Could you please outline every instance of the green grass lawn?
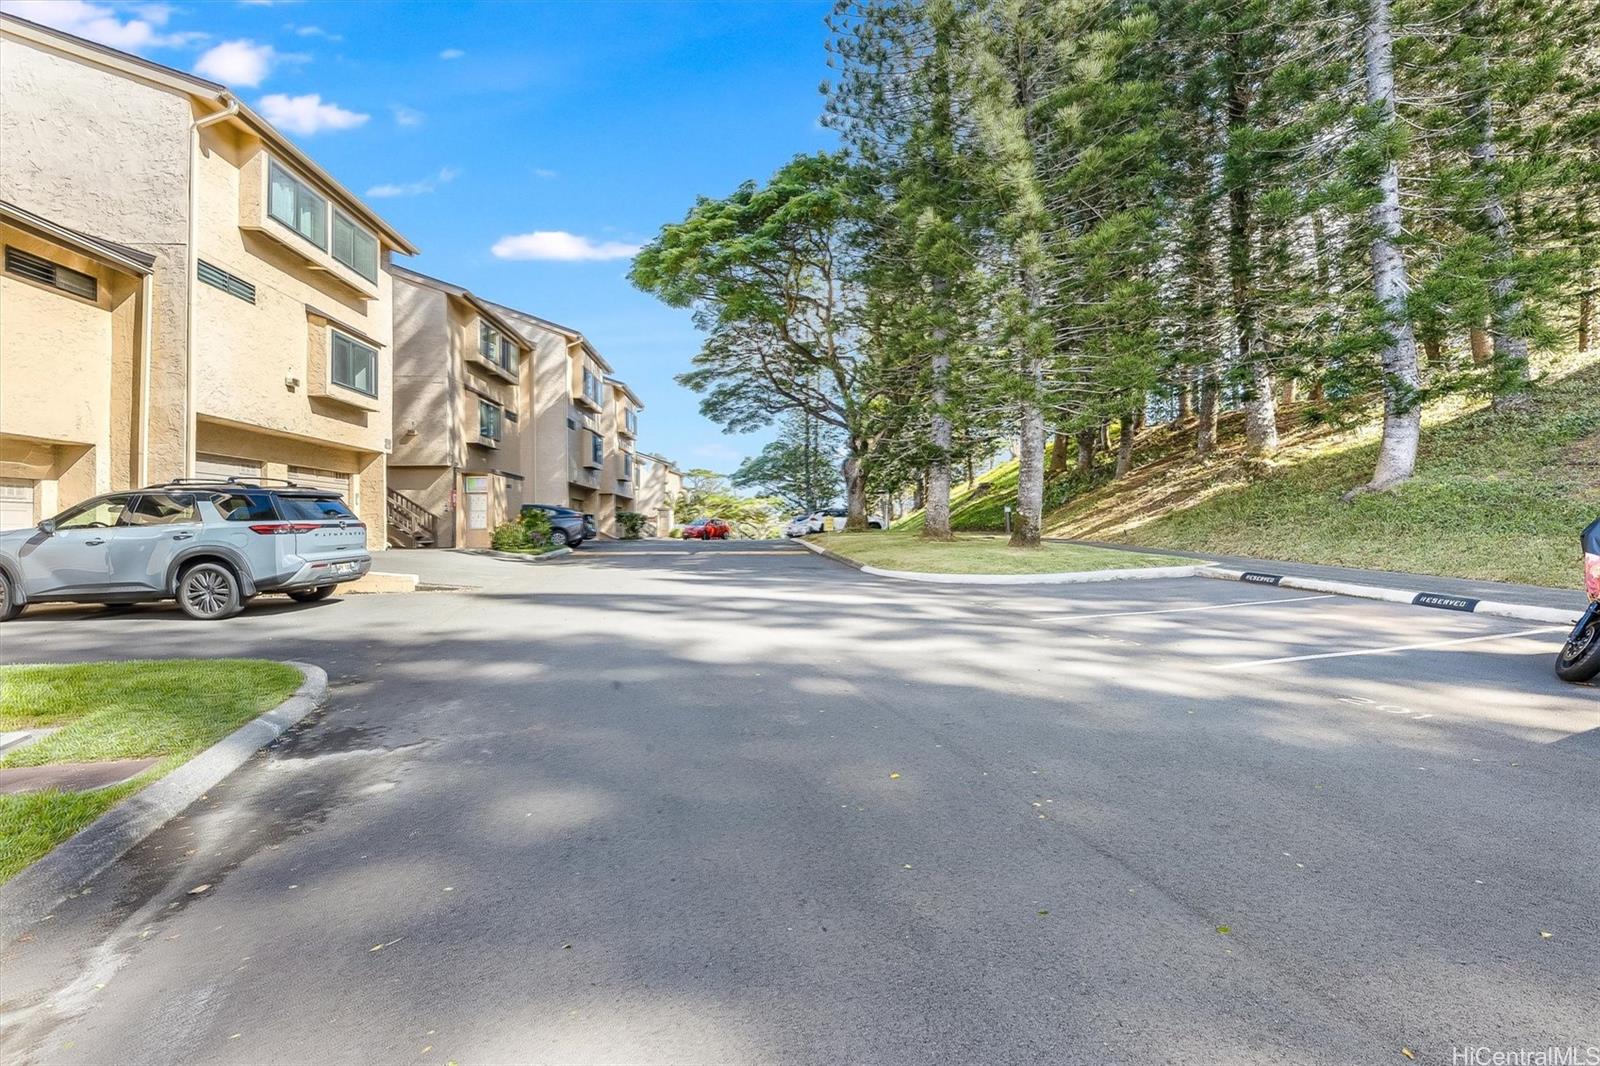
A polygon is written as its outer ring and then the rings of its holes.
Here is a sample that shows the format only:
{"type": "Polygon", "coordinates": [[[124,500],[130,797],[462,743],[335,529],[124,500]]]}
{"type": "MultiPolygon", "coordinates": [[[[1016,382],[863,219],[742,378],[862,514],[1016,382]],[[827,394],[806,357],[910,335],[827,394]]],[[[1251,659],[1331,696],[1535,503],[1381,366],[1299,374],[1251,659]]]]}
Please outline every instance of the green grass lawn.
{"type": "Polygon", "coordinates": [[[304,682],[301,673],[290,667],[269,661],[228,659],[119,662],[0,667],[0,731],[57,726],[59,731],[0,758],[0,769],[157,756],[160,761],[133,781],[93,791],[0,795],[0,881],[4,881],[128,795],[185,762],[244,723],[282,702],[304,682]]]}
{"type": "MultiPolygon", "coordinates": [[[[1244,456],[1242,414],[1233,411],[1219,425],[1219,451],[1207,461],[1193,455],[1193,424],[1152,427],[1135,441],[1136,467],[1126,479],[1111,481],[1108,455],[1088,480],[1065,474],[1047,484],[1045,534],[1123,544],[1572,588],[1580,587],[1577,534],[1600,513],[1600,360],[1572,356],[1547,360],[1547,375],[1525,409],[1495,413],[1482,400],[1448,398],[1426,407],[1416,475],[1396,490],[1341,502],[1340,495],[1371,476],[1380,431],[1376,418],[1348,428],[1309,424],[1301,406],[1280,410],[1281,451],[1265,464],[1244,456]]],[[[999,467],[953,493],[952,520],[956,529],[993,530],[1003,522],[1003,506],[1015,503],[1015,463],[999,467]]],[[[897,530],[919,529],[922,516],[913,514],[896,525],[897,530]]]]}
{"type": "Polygon", "coordinates": [[[1022,550],[1010,548],[1004,535],[961,534],[951,542],[925,541],[919,534],[905,531],[824,534],[811,538],[815,543],[846,558],[883,569],[927,573],[1004,575],[1060,573],[1192,564],[1193,560],[1048,542],[1035,549],[1022,550]]]}

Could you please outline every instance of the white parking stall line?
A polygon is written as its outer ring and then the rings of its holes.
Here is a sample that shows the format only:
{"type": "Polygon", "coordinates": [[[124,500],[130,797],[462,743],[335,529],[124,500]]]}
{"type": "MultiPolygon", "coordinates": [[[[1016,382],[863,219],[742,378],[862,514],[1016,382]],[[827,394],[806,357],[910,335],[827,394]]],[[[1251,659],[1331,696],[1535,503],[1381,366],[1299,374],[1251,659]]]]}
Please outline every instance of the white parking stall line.
{"type": "Polygon", "coordinates": [[[1457,639],[1363,649],[1302,655],[1240,662],[1220,665],[1218,669],[1244,669],[1305,661],[1367,655],[1379,655],[1414,650],[1432,649],[1546,633],[1567,631],[1570,627],[1564,626],[1546,626],[1519,631],[1487,634],[1457,639]]]}
{"type": "Polygon", "coordinates": [[[1253,600],[1179,608],[1082,614],[1070,614],[1045,617],[1036,620],[1045,622],[1060,622],[1192,612],[1211,611],[1247,606],[1287,603],[1333,598],[1333,594],[1312,595],[1253,600]]]}

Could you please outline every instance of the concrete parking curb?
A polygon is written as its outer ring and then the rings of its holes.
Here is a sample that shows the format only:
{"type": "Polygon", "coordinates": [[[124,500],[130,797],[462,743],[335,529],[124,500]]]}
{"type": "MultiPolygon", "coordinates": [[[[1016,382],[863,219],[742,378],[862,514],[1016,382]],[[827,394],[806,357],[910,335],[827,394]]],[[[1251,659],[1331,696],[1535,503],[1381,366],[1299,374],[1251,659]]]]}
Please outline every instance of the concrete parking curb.
{"type": "Polygon", "coordinates": [[[573,549],[569,547],[561,547],[548,552],[537,555],[531,555],[523,553],[498,551],[493,549],[454,549],[459,553],[527,563],[545,562],[557,558],[573,554],[573,549]]]}
{"type": "Polygon", "coordinates": [[[1395,603],[1522,620],[1567,624],[1575,623],[1580,612],[1567,609],[1508,603],[1423,590],[1408,590],[1299,576],[1236,570],[1212,566],[1200,569],[1195,576],[1379,600],[1395,603]]]}
{"type": "Polygon", "coordinates": [[[1210,564],[1173,567],[1156,567],[1091,571],[1076,571],[1036,574],[991,575],[983,574],[950,574],[888,570],[857,562],[802,539],[799,543],[813,552],[873,576],[927,583],[969,585],[1016,585],[1071,584],[1186,577],[1193,576],[1210,564]]]}
{"type": "Polygon", "coordinates": [[[285,663],[299,670],[305,680],[290,698],[244,725],[181,766],[120,803],[0,887],[0,947],[10,943],[19,933],[48,915],[79,888],[245,763],[252,755],[318,707],[326,700],[328,681],[325,671],[314,665],[293,661],[285,663]]]}

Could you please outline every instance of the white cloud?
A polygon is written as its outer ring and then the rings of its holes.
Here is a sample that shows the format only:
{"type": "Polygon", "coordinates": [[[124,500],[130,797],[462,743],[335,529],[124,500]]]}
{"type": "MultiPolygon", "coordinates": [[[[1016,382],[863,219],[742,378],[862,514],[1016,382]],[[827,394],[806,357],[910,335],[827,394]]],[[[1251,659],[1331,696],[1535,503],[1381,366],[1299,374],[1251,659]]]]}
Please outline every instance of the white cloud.
{"type": "Polygon", "coordinates": [[[317,25],[297,25],[290,23],[285,28],[302,37],[314,37],[324,39],[333,43],[343,42],[343,35],[332,33],[317,25]]]}
{"type": "Polygon", "coordinates": [[[155,47],[168,47],[192,42],[203,35],[192,33],[163,34],[156,28],[165,24],[171,13],[170,7],[157,4],[131,9],[132,17],[123,18],[114,7],[78,0],[0,0],[0,10],[45,25],[115,48],[132,51],[155,47]]]}
{"type": "Polygon", "coordinates": [[[558,172],[552,169],[540,167],[536,167],[532,169],[533,176],[543,179],[553,179],[558,176],[558,172]]]}
{"type": "Polygon", "coordinates": [[[391,105],[390,109],[396,126],[405,127],[414,127],[422,125],[425,119],[424,113],[416,109],[402,105],[391,105]]]}
{"type": "Polygon", "coordinates": [[[640,250],[640,245],[616,241],[598,241],[563,231],[536,231],[528,233],[502,237],[491,247],[492,254],[498,258],[512,260],[585,261],[599,261],[630,258],[640,250]]]}
{"type": "Polygon", "coordinates": [[[456,48],[448,48],[441,51],[438,57],[443,60],[453,60],[462,58],[466,54],[463,50],[456,48]]]}
{"type": "Polygon", "coordinates": [[[260,44],[248,39],[237,39],[220,43],[203,53],[196,62],[194,69],[196,73],[229,85],[257,87],[270,73],[274,65],[285,58],[269,44],[260,44]]]}
{"type": "Polygon", "coordinates": [[[262,98],[259,105],[263,114],[270,122],[292,133],[310,135],[327,130],[340,130],[358,127],[368,121],[370,115],[352,111],[331,103],[324,103],[318,93],[295,96],[280,94],[270,94],[262,98]]]}
{"type": "Polygon", "coordinates": [[[407,183],[389,183],[373,186],[367,190],[366,195],[370,198],[391,198],[421,195],[435,191],[438,186],[452,182],[460,173],[460,169],[452,167],[441,168],[433,177],[407,183]]]}

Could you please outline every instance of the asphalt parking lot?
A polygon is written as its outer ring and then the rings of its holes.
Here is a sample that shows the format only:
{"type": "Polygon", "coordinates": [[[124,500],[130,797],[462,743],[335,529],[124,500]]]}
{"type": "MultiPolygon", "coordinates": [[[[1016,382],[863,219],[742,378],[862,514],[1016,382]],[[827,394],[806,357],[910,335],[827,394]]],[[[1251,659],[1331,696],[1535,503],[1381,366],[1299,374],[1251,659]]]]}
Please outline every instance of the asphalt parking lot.
{"type": "Polygon", "coordinates": [[[563,561],[534,564],[447,553],[393,552],[382,564],[453,590],[258,605],[224,624],[192,623],[173,610],[44,609],[5,626],[0,659],[29,662],[186,655],[255,655],[320,663],[335,683],[330,705],[137,849],[0,958],[0,1052],[9,1062],[265,1061],[1257,1062],[1450,1061],[1453,1047],[1526,1048],[1600,1043],[1600,707],[1594,687],[1563,685],[1550,674],[1561,627],[1200,579],[1034,587],[930,587],[867,577],[782,543],[650,543],[592,546],[563,561]]]}

